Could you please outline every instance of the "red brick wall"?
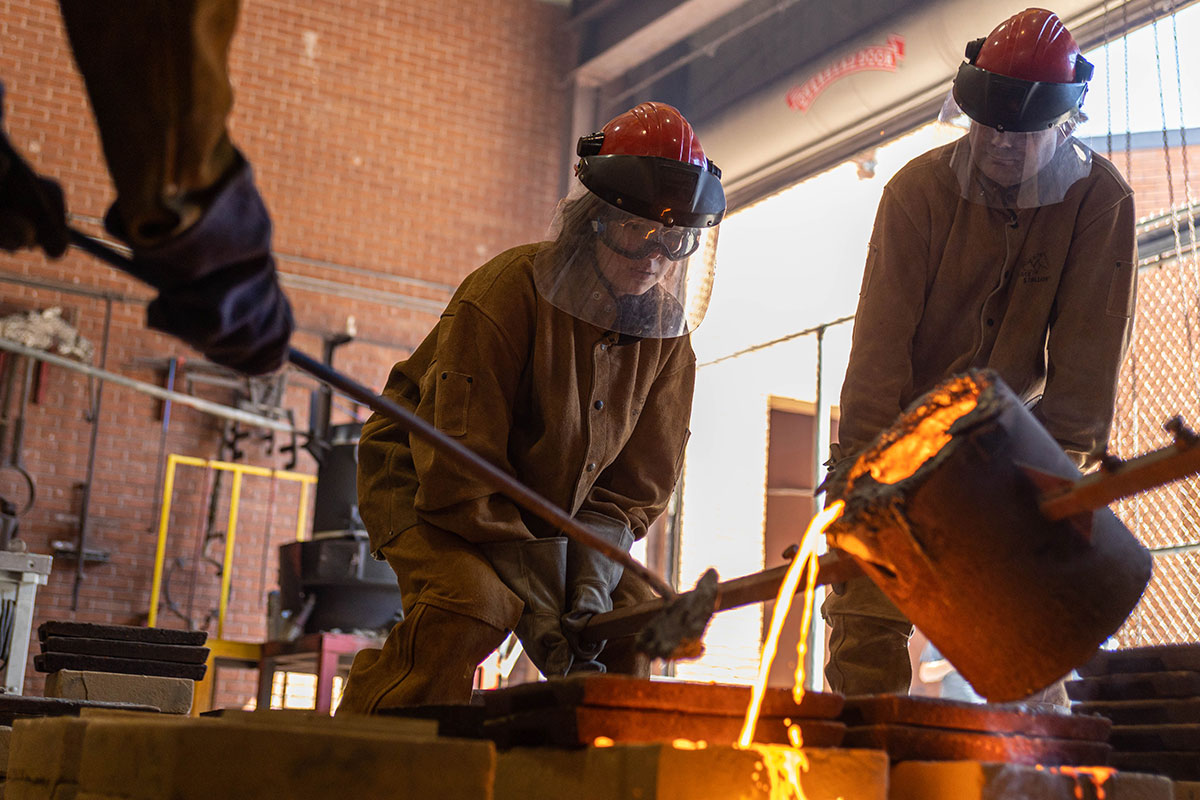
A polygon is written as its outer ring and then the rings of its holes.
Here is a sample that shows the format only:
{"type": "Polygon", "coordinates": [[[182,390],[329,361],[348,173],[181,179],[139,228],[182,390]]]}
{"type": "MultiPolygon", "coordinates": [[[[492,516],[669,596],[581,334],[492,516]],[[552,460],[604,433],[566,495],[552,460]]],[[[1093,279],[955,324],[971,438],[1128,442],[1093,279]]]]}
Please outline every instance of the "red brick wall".
{"type": "MultiPolygon", "coordinates": [[[[276,225],[275,246],[300,329],[294,344],[319,355],[321,335],[344,330],[353,315],[360,339],[338,351],[337,364],[371,386],[381,386],[392,363],[420,341],[459,280],[497,251],[541,236],[558,195],[566,121],[561,7],[531,0],[460,0],[455,3],[245,0],[231,59],[235,99],[232,135],[251,161],[276,225]],[[364,290],[349,300],[329,293],[329,285],[364,290]]],[[[48,618],[136,624],[146,620],[154,560],[161,423],[158,400],[109,384],[104,393],[89,522],[89,546],[111,552],[109,563],[86,566],[78,612],[70,610],[75,563],[57,558],[48,585],[39,592],[35,625],[48,618]]],[[[37,169],[62,181],[75,224],[95,233],[112,195],[92,119],[52,0],[0,0],[0,79],[6,84],[6,128],[37,169]]],[[[50,368],[41,401],[29,409],[25,458],[38,483],[38,502],[20,524],[31,551],[49,554],[52,540],[74,540],[88,452],[87,380],[75,373],[50,368]]],[[[277,484],[274,512],[269,513],[270,480],[245,479],[226,638],[263,638],[263,589],[274,584],[274,545],[293,537],[298,494],[294,484],[277,484]]],[[[34,309],[58,304],[73,310],[84,335],[100,346],[105,304],[99,299],[19,286],[4,278],[17,275],[146,299],[146,290],[76,252],[52,263],[35,254],[0,255],[0,301],[34,309]]],[[[220,576],[206,564],[192,583],[210,479],[189,467],[178,475],[167,557],[185,559],[171,580],[172,599],[199,624],[217,603],[220,576]]],[[[108,368],[151,383],[163,381],[146,360],[194,354],[168,337],[144,330],[142,304],[122,299],[113,303],[108,368]]],[[[166,450],[204,458],[219,455],[220,421],[175,405],[166,450]]],[[[289,383],[288,404],[306,424],[310,382],[298,376],[289,383]]],[[[266,453],[264,443],[246,440],[246,462],[283,467],[285,457],[266,453]]],[[[228,388],[196,385],[190,390],[225,404],[234,400],[228,388]]],[[[181,618],[161,608],[160,624],[182,626],[181,618]]],[[[41,692],[41,678],[30,672],[26,692],[41,692]]],[[[313,459],[302,453],[297,470],[315,472],[313,459]]],[[[221,501],[215,528],[225,530],[226,500],[221,501]]],[[[222,543],[216,541],[207,553],[220,560],[222,543]]]]}

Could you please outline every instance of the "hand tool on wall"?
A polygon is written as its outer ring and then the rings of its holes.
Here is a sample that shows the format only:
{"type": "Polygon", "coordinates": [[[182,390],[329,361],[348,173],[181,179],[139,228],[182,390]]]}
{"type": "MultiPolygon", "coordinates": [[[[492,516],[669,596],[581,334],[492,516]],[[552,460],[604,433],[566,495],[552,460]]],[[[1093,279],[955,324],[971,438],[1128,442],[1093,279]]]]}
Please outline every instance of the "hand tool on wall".
{"type": "Polygon", "coordinates": [[[23,502],[19,502],[17,497],[8,497],[17,507],[16,516],[22,516],[32,508],[36,499],[36,482],[23,463],[24,416],[29,399],[33,380],[34,360],[27,358],[22,360],[13,354],[8,354],[4,361],[0,402],[0,447],[8,447],[0,463],[0,472],[14,475],[17,482],[24,485],[27,494],[23,502]],[[21,386],[15,416],[11,409],[15,376],[18,370],[22,371],[21,386]]]}

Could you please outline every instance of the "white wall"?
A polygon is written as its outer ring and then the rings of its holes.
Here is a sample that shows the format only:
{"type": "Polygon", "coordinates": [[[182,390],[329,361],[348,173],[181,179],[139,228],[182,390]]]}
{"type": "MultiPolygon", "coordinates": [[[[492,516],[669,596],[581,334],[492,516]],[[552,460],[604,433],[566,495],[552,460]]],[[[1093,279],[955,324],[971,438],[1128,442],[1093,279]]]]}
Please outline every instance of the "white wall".
{"type": "MultiPolygon", "coordinates": [[[[845,164],[732,215],[721,227],[713,296],[706,319],[692,338],[700,366],[691,424],[692,436],[685,461],[680,584],[689,589],[711,565],[726,579],[762,570],[764,564],[763,539],[769,396],[774,395],[815,401],[816,341],[812,334],[713,365],[704,364],[739,350],[854,313],[868,241],[876,207],[885,182],[910,158],[958,135],[944,127],[931,126],[878,150],[875,178],[859,180],[855,164],[845,164]]],[[[761,605],[716,615],[705,638],[707,654],[698,661],[676,664],[678,678],[748,683],[756,675],[762,622],[761,605]]],[[[849,323],[830,329],[825,338],[824,390],[835,405],[849,351],[849,323]]]]}

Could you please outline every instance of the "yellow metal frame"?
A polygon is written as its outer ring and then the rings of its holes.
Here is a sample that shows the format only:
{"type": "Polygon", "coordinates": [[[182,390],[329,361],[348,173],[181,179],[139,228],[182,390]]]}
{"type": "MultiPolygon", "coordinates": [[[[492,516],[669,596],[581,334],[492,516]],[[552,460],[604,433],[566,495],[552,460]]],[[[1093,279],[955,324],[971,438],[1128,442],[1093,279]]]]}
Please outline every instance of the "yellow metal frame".
{"type": "Polygon", "coordinates": [[[317,482],[315,476],[289,471],[173,454],[169,454],[167,462],[164,483],[148,621],[149,628],[156,626],[164,565],[168,524],[170,515],[175,476],[177,466],[192,466],[231,472],[233,476],[222,568],[222,579],[218,611],[217,638],[222,638],[230,588],[238,511],[240,501],[242,477],[248,475],[299,482],[301,486],[296,532],[297,541],[302,540],[304,535],[309,487],[317,482]]]}

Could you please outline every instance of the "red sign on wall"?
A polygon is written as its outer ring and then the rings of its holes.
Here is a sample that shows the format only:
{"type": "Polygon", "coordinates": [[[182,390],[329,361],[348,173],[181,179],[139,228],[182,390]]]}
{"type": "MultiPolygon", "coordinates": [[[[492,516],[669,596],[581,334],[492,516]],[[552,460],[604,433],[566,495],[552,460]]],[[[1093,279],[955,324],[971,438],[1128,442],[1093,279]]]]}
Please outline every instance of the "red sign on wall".
{"type": "Polygon", "coordinates": [[[899,35],[893,34],[888,36],[885,44],[867,46],[836,61],[788,92],[786,98],[787,104],[791,109],[803,112],[807,110],[815,100],[830,84],[847,75],[866,70],[873,70],[895,72],[904,56],[905,39],[899,35]]]}

